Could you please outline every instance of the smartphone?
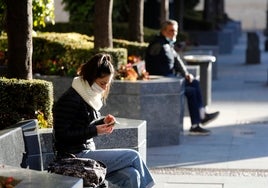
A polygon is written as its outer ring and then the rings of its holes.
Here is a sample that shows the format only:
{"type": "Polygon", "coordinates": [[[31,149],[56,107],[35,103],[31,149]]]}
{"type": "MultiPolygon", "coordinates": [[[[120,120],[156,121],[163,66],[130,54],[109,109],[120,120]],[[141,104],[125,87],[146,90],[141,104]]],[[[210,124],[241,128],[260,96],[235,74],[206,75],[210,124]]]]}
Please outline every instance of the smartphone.
{"type": "Polygon", "coordinates": [[[121,124],[119,122],[115,121],[113,122],[111,122],[107,124],[107,126],[111,126],[117,124],[121,124]]]}

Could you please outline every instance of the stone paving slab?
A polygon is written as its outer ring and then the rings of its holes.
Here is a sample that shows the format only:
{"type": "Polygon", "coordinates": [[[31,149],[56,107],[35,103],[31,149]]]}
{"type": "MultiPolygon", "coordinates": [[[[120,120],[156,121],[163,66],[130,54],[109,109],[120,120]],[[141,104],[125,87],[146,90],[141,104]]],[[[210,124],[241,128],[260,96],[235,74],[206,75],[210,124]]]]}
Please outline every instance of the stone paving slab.
{"type": "Polygon", "coordinates": [[[155,188],[209,188],[267,188],[268,184],[268,182],[267,177],[263,178],[264,177],[239,177],[219,176],[200,176],[192,175],[188,176],[186,175],[179,175],[181,176],[175,175],[161,175],[155,174],[156,184],[155,188]]]}

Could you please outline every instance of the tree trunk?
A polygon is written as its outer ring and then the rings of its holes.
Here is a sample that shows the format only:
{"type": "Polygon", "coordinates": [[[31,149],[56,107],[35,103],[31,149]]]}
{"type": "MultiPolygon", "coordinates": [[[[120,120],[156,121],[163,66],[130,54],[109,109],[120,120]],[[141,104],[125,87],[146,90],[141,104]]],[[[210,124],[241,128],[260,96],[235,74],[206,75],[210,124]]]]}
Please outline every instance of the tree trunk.
{"type": "Polygon", "coordinates": [[[219,0],[217,1],[219,2],[215,3],[216,9],[215,7],[216,11],[216,17],[219,19],[223,19],[224,17],[225,12],[224,7],[224,0],[219,0]]]}
{"type": "Polygon", "coordinates": [[[184,0],[174,0],[174,15],[175,19],[178,23],[179,27],[179,31],[182,32],[184,31],[183,24],[184,8],[184,0]]]}
{"type": "Polygon", "coordinates": [[[8,46],[8,72],[7,77],[9,78],[28,79],[32,79],[32,48],[33,50],[32,43],[32,0],[7,0],[7,24],[8,46]]]}
{"type": "Polygon", "coordinates": [[[203,19],[206,21],[210,22],[214,22],[215,18],[215,5],[214,7],[215,3],[214,0],[205,0],[204,3],[203,19]]]}
{"type": "Polygon", "coordinates": [[[160,9],[161,9],[160,12],[160,24],[161,26],[161,22],[162,24],[164,21],[169,19],[169,0],[161,0],[160,9]]]}
{"type": "Polygon", "coordinates": [[[131,41],[144,42],[143,22],[144,6],[144,0],[131,0],[129,1],[130,5],[129,22],[129,40],[131,41]]]}
{"type": "Polygon", "coordinates": [[[110,47],[111,48],[113,47],[112,38],[112,14],[113,0],[96,0],[95,3],[94,25],[94,45],[95,49],[102,48],[106,48],[110,47]]]}

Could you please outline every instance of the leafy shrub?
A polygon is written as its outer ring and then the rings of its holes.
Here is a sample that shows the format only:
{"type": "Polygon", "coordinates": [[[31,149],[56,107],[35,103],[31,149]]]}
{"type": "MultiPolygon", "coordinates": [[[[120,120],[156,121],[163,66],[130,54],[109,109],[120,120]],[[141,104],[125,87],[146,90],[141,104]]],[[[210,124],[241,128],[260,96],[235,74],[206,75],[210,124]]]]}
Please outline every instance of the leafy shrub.
{"type": "Polygon", "coordinates": [[[86,61],[90,56],[89,50],[93,49],[93,45],[92,38],[87,36],[76,33],[38,33],[36,37],[33,37],[33,72],[42,74],[51,75],[61,75],[74,76],[76,70],[78,66],[86,61]]]}
{"type": "Polygon", "coordinates": [[[47,126],[52,128],[52,116],[53,94],[53,87],[52,83],[47,81],[41,80],[32,80],[12,79],[0,78],[0,89],[1,87],[0,94],[1,98],[0,99],[0,129],[3,129],[16,123],[24,119],[37,119],[37,112],[42,112],[45,120],[47,121],[47,126]]]}
{"type": "MultiPolygon", "coordinates": [[[[113,39],[114,48],[94,49],[94,38],[89,36],[76,33],[57,33],[53,32],[51,33],[47,32],[43,33],[39,32],[37,36],[33,37],[33,73],[38,73],[42,75],[53,75],[72,76],[76,76],[76,71],[79,66],[84,63],[95,54],[99,52],[105,52],[110,54],[113,58],[114,64],[117,70],[121,64],[127,64],[127,55],[134,55],[139,56],[143,58],[145,50],[148,44],[146,43],[131,42],[126,40],[113,39]]],[[[7,37],[3,35],[0,39],[0,51],[7,50],[7,37]]]]}
{"type": "Polygon", "coordinates": [[[128,56],[132,55],[139,56],[143,58],[145,57],[145,52],[148,45],[148,43],[143,43],[133,42],[121,39],[113,39],[113,44],[115,48],[126,48],[128,52],[128,56]]]}
{"type": "MultiPolygon", "coordinates": [[[[45,32],[50,32],[65,33],[69,33],[74,32],[90,36],[94,36],[94,31],[93,24],[91,24],[87,22],[72,22],[62,23],[58,22],[53,25],[51,24],[47,24],[45,28],[42,28],[38,31],[45,32]]],[[[113,23],[112,26],[113,34],[113,38],[127,40],[129,35],[128,27],[128,23],[113,23]]],[[[159,30],[152,29],[147,27],[144,27],[144,41],[147,42],[151,41],[154,36],[159,33],[159,30]]]]}

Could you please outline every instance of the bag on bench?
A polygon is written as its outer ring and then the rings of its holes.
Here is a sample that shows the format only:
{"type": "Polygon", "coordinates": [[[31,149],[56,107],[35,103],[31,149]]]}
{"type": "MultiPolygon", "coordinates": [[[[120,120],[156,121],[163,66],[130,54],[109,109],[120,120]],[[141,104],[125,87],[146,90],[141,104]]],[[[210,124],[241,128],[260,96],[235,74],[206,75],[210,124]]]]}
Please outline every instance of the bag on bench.
{"type": "Polygon", "coordinates": [[[94,188],[100,186],[104,183],[107,170],[106,166],[102,162],[93,160],[94,159],[84,158],[69,157],[67,158],[63,158],[56,160],[48,165],[48,172],[75,177],[82,178],[84,186],[88,187],[92,187],[94,188]]]}

